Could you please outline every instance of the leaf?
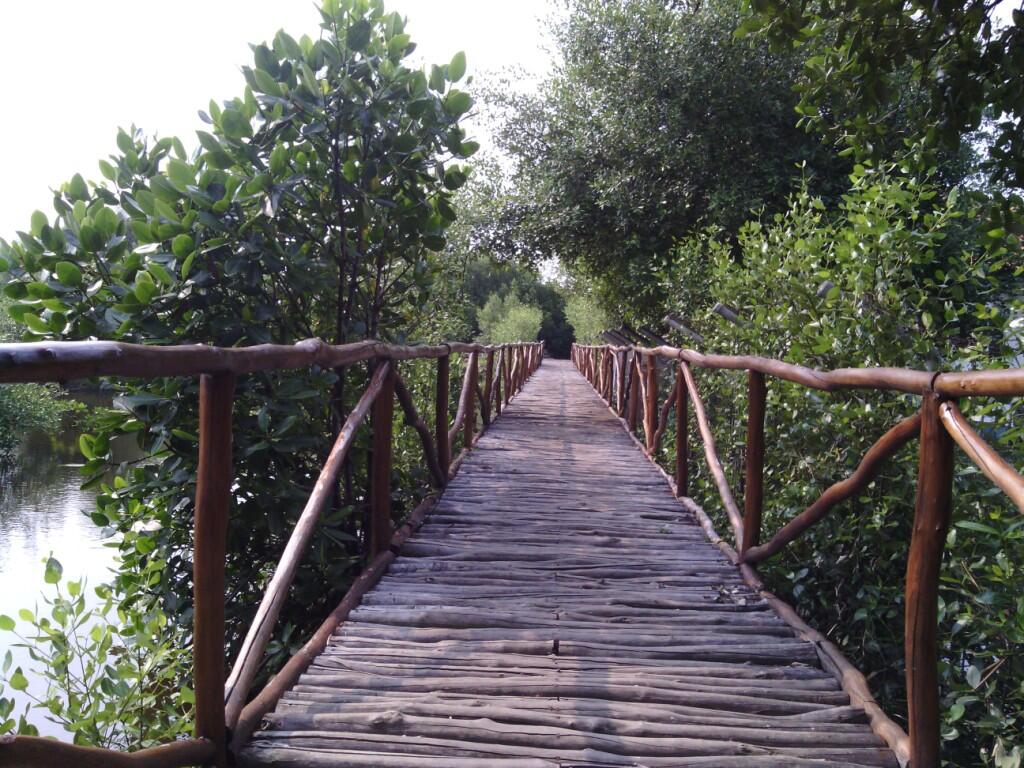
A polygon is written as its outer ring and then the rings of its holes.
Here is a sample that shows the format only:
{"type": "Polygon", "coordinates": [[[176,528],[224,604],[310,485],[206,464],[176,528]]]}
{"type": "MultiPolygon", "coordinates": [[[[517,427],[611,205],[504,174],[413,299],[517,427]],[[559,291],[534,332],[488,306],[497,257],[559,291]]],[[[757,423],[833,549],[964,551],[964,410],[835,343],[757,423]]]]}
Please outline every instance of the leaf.
{"type": "Polygon", "coordinates": [[[23,673],[21,667],[17,667],[11,676],[8,681],[12,689],[19,691],[25,691],[28,686],[28,682],[23,673]]]}
{"type": "Polygon", "coordinates": [[[456,90],[452,90],[447,95],[444,102],[446,111],[450,114],[457,117],[467,112],[472,106],[472,99],[468,93],[456,90]]]}
{"type": "Polygon", "coordinates": [[[47,584],[57,584],[62,578],[63,568],[60,562],[51,556],[47,559],[45,567],[44,579],[47,584]]]}
{"type": "Polygon", "coordinates": [[[77,286],[81,284],[83,277],[81,269],[74,263],[67,261],[60,261],[55,266],[55,272],[59,281],[65,285],[70,286],[77,286]]]}
{"type": "Polygon", "coordinates": [[[183,280],[187,278],[191,270],[192,265],[196,256],[196,252],[194,250],[183,262],[180,269],[180,275],[183,280]]]}
{"type": "Polygon", "coordinates": [[[966,678],[968,683],[972,689],[977,689],[981,683],[981,671],[976,665],[972,665],[967,669],[966,678]]]}
{"type": "Polygon", "coordinates": [[[175,237],[172,242],[172,251],[177,258],[184,258],[194,251],[194,240],[190,235],[184,234],[180,234],[175,237]]]}
{"type": "Polygon", "coordinates": [[[155,279],[164,285],[171,286],[174,282],[174,278],[164,266],[155,262],[153,262],[148,265],[147,270],[155,279]]]}
{"type": "Polygon", "coordinates": [[[365,50],[370,40],[371,30],[371,26],[369,22],[365,20],[359,20],[350,26],[346,32],[346,44],[351,50],[360,52],[365,50]]]}
{"type": "Polygon", "coordinates": [[[446,79],[444,69],[434,64],[431,68],[431,72],[429,80],[429,87],[433,90],[440,93],[444,91],[446,83],[446,79]]]}
{"type": "Polygon", "coordinates": [[[249,119],[239,111],[235,109],[226,109],[222,114],[220,120],[220,126],[225,135],[234,139],[240,139],[252,135],[252,129],[249,119]]]}
{"type": "Polygon", "coordinates": [[[171,158],[168,162],[166,169],[167,176],[174,185],[183,191],[189,186],[195,184],[195,175],[190,165],[180,160],[171,158]]]}
{"type": "Polygon", "coordinates": [[[467,62],[465,53],[461,51],[454,55],[448,66],[448,80],[452,82],[457,82],[465,75],[467,62]]]}
{"type": "Polygon", "coordinates": [[[252,70],[254,79],[257,87],[261,92],[274,96],[281,97],[283,92],[279,84],[270,74],[259,68],[252,70]]]}
{"type": "Polygon", "coordinates": [[[159,293],[159,289],[152,280],[152,278],[145,272],[141,272],[137,277],[136,283],[133,292],[141,304],[149,304],[155,296],[159,293]]]}
{"type": "Polygon", "coordinates": [[[1000,531],[993,527],[975,521],[967,520],[962,521],[957,521],[955,524],[956,527],[975,531],[997,536],[1001,535],[1000,531]]]}
{"type": "Polygon", "coordinates": [[[44,227],[48,226],[49,222],[46,216],[43,212],[36,210],[31,214],[31,232],[34,237],[40,237],[44,227]]]}
{"type": "Polygon", "coordinates": [[[88,189],[86,183],[80,174],[75,174],[69,182],[64,186],[69,197],[74,200],[84,201],[88,199],[88,189]]]}
{"type": "Polygon", "coordinates": [[[15,621],[10,617],[6,615],[0,615],[0,630],[6,631],[10,631],[14,629],[16,625],[15,621]]]}

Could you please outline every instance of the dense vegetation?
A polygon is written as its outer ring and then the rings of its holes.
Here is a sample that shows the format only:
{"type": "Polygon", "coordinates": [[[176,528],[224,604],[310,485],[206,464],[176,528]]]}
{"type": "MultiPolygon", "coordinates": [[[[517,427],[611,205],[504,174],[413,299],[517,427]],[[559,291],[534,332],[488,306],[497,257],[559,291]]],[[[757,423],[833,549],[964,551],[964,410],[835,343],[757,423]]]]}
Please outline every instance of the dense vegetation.
{"type": "MultiPolygon", "coordinates": [[[[38,212],[13,242],[0,242],[11,316],[23,326],[25,340],[103,338],[157,344],[200,341],[229,347],[264,342],[291,343],[313,335],[338,344],[370,337],[391,340],[470,337],[449,306],[448,316],[434,313],[434,282],[460,258],[445,253],[446,232],[457,217],[452,202],[469,175],[463,161],[478,150],[459,123],[474,102],[466,90],[466,57],[423,71],[403,63],[415,47],[401,17],[365,0],[326,0],[318,38],[279,33],[269,43],[254,45],[243,96],[211,104],[199,115],[206,124],[192,153],[177,138],[150,139],[134,128],[117,134],[118,153],[99,163],[103,180],[91,183],[79,174],[56,190],[52,213],[38,212]]],[[[28,617],[29,630],[57,673],[45,705],[58,720],[80,720],[75,739],[85,743],[150,744],[187,728],[188,701],[168,692],[188,688],[182,656],[139,644],[130,626],[167,625],[157,639],[187,649],[191,615],[191,532],[196,461],[197,382],[191,380],[121,381],[115,410],[99,415],[81,442],[88,484],[100,488],[92,519],[118,540],[121,566],[112,588],[119,625],[103,645],[82,651],[89,658],[133,648],[145,663],[132,686],[144,718],[125,721],[123,734],[109,734],[110,711],[85,708],[63,674],[74,659],[75,595],[55,609],[63,617],[28,617]],[[147,459],[119,467],[111,483],[112,441],[120,435],[135,436],[147,459]]],[[[234,426],[235,503],[229,520],[227,572],[228,654],[237,647],[332,441],[368,378],[366,368],[265,373],[244,378],[237,387],[234,426]]],[[[336,603],[363,561],[367,445],[360,443],[351,454],[335,504],[323,519],[293,587],[263,674],[269,674],[336,603]]],[[[396,515],[423,492],[426,476],[412,430],[398,429],[396,515]]],[[[131,671],[101,665],[81,685],[124,697],[131,671]]],[[[432,381],[427,366],[410,362],[402,373],[423,404],[432,381]]],[[[23,689],[25,675],[14,669],[9,683],[23,689]]]]}
{"type": "MultiPolygon", "coordinates": [[[[535,94],[503,89],[493,96],[503,146],[516,162],[502,212],[482,234],[528,262],[557,256],[584,297],[591,297],[614,323],[659,325],[670,310],[703,336],[702,349],[726,353],[756,353],[818,367],[893,365],[935,370],[1019,365],[1022,346],[1022,201],[1015,191],[1022,154],[1018,121],[1023,13],[1000,29],[991,3],[825,2],[574,0],[554,37],[563,62],[535,94]],[[737,324],[712,311],[719,302],[736,311],[737,324]]],[[[957,464],[955,517],[942,576],[941,637],[945,754],[949,765],[1020,766],[1024,747],[1023,522],[1012,506],[962,456],[957,464]]],[[[770,583],[817,626],[828,632],[871,677],[872,686],[888,711],[904,718],[902,590],[916,482],[916,459],[908,449],[871,487],[763,569],[770,583]]],[[[773,532],[850,471],[873,441],[915,406],[910,398],[861,392],[822,396],[793,385],[770,383],[766,531],[773,532]]],[[[747,383],[739,374],[704,372],[698,378],[734,488],[741,493],[747,383]]],[[[965,404],[970,418],[1013,464],[1024,465],[1021,403],[986,400],[965,404]]],[[[693,494],[725,525],[715,489],[695,451],[693,494]]]]}
{"type": "MultiPolygon", "coordinates": [[[[97,184],[75,175],[12,243],[0,241],[11,313],[29,339],[104,337],[152,343],[198,341],[236,345],[319,336],[330,341],[542,338],[555,356],[621,322],[658,326],[670,310],[699,332],[708,351],[761,354],[819,367],[889,365],[931,369],[1018,365],[1024,344],[1020,112],[1024,11],[1000,28],[992,4],[800,0],[572,0],[552,30],[560,61],[535,93],[519,93],[511,80],[481,88],[503,158],[481,160],[461,124],[472,106],[463,55],[423,72],[405,63],[414,46],[401,18],[374,0],[326,0],[320,38],[278,36],[256,47],[242,97],[209,105],[194,153],[179,140],[123,130],[97,184]],[[565,274],[559,286],[538,277],[557,260],[565,274]],[[733,324],[712,310],[719,302],[734,308],[741,321],[733,324]]],[[[89,481],[102,489],[92,519],[120,537],[121,570],[98,611],[109,616],[85,658],[117,657],[120,665],[92,665],[71,707],[50,699],[55,717],[81,722],[76,740],[135,747],[185,731],[190,705],[186,661],[173,648],[187,646],[197,396],[193,381],[122,382],[123,394],[82,441],[89,481]],[[123,434],[135,435],[150,461],[123,466],[109,482],[110,441],[123,434]],[[90,704],[96,687],[139,702],[139,719],[90,704]]],[[[943,709],[948,764],[1019,768],[1024,760],[1024,520],[962,458],[957,465],[955,518],[942,575],[943,709]]],[[[917,466],[908,449],[864,492],[763,569],[768,581],[864,668],[887,711],[903,716],[902,586],[917,466]]],[[[237,500],[229,536],[229,653],[237,644],[333,436],[367,380],[365,367],[248,376],[240,383],[235,428],[237,500]]],[[[859,392],[824,396],[772,381],[769,400],[766,532],[776,529],[850,470],[877,436],[915,407],[911,398],[859,392]]],[[[288,601],[263,674],[269,674],[338,598],[362,562],[367,444],[352,453],[336,503],[323,520],[288,601]]],[[[734,488],[741,492],[746,387],[740,375],[705,372],[698,378],[734,488]]],[[[87,612],[78,583],[63,585],[49,617],[24,615],[29,639],[60,674],[72,657],[69,640],[87,612]]],[[[985,399],[964,407],[981,431],[1018,467],[1024,462],[1021,403],[985,399]]],[[[397,453],[396,516],[419,496],[426,481],[414,436],[402,428],[397,453]]],[[[694,494],[717,517],[717,495],[699,461],[693,460],[694,494]]],[[[402,372],[423,404],[431,383],[426,366],[410,362],[402,372]]],[[[0,698],[0,731],[28,726],[0,698]]],[[[22,672],[5,670],[10,686],[24,687],[22,672]]]]}

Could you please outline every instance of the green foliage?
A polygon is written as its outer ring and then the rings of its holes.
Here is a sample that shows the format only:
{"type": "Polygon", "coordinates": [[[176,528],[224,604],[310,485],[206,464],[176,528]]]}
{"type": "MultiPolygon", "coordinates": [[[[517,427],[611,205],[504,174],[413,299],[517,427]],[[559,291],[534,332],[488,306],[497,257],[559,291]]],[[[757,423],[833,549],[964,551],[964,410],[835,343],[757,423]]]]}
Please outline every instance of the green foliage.
{"type": "Polygon", "coordinates": [[[1024,179],[1024,139],[1019,124],[1024,112],[1024,8],[1013,9],[1009,24],[999,26],[996,9],[1014,5],[976,0],[936,3],[899,0],[856,0],[839,4],[814,0],[746,0],[752,14],[740,28],[741,34],[762,30],[779,50],[800,46],[806,55],[799,112],[811,121],[846,134],[856,147],[871,155],[887,133],[886,117],[894,108],[914,110],[914,139],[924,137],[930,145],[955,149],[988,118],[993,122],[995,132],[988,167],[995,178],[1019,187],[1024,179]],[[926,97],[920,105],[909,105],[903,100],[908,82],[920,88],[926,97]]]}
{"type": "Polygon", "coordinates": [[[501,165],[489,157],[478,161],[467,184],[460,189],[454,202],[461,215],[448,232],[451,255],[435,284],[436,289],[425,319],[431,326],[447,328],[447,335],[434,331],[427,337],[437,340],[470,337],[478,330],[477,313],[493,293],[507,294],[513,293],[525,303],[539,306],[544,314],[538,339],[544,341],[547,354],[567,358],[572,337],[564,315],[565,300],[557,287],[543,280],[536,266],[509,260],[503,247],[491,238],[493,222],[503,214],[509,193],[509,180],[501,165]],[[454,315],[458,316],[458,322],[444,325],[454,315]]]}
{"type": "MultiPolygon", "coordinates": [[[[117,134],[118,153],[100,163],[100,184],[76,175],[56,191],[52,213],[33,215],[30,230],[0,245],[13,319],[24,325],[25,340],[103,338],[154,344],[200,342],[233,347],[264,342],[289,343],[316,336],[338,344],[369,337],[400,341],[416,330],[444,264],[447,230],[456,217],[452,198],[469,174],[462,162],[477,149],[458,124],[473,100],[452,84],[465,76],[463,56],[428,73],[405,63],[414,46],[399,15],[386,12],[380,2],[326,1],[319,35],[296,39],[281,31],[269,42],[254,46],[243,96],[208,105],[197,151],[189,154],[178,139],[147,140],[135,128],[117,134]]],[[[197,382],[193,380],[120,381],[114,410],[97,416],[81,442],[87,483],[100,489],[92,520],[118,537],[122,565],[114,583],[127,617],[160,607],[171,624],[164,636],[185,638],[191,619],[191,531],[196,463],[197,382]],[[123,434],[137,440],[146,460],[120,466],[111,482],[112,441],[123,434]]],[[[368,378],[363,366],[336,371],[317,369],[255,374],[238,382],[234,414],[234,493],[228,534],[227,581],[228,653],[236,649],[336,433],[368,378]]],[[[362,435],[353,449],[337,501],[323,516],[285,607],[264,673],[270,673],[337,601],[362,562],[367,442],[362,435]]],[[[398,451],[396,511],[418,492],[420,455],[398,451]]]]}
{"type": "Polygon", "coordinates": [[[498,344],[536,340],[541,327],[543,313],[538,307],[525,304],[513,295],[504,296],[492,294],[478,314],[478,321],[480,328],[480,342],[491,344],[498,344]]]}
{"type": "MultiPolygon", "coordinates": [[[[16,384],[0,384],[0,461],[9,461],[14,458],[21,443],[27,433],[37,430],[52,433],[58,429],[65,414],[73,408],[70,402],[59,399],[59,388],[54,385],[16,384]]],[[[6,312],[8,302],[0,299],[0,341],[15,341],[18,335],[16,326],[6,312]]]]}
{"type": "Polygon", "coordinates": [[[180,684],[188,654],[167,633],[168,619],[160,610],[120,611],[114,595],[107,587],[96,588],[94,596],[88,594],[84,581],[63,581],[61,564],[51,557],[45,562],[45,582],[53,586],[53,595],[44,597],[44,609],[21,609],[19,617],[28,630],[18,631],[15,619],[0,615],[0,629],[18,640],[12,646],[26,649],[33,662],[32,676],[47,683],[45,691],[37,695],[30,691],[28,679],[20,666],[12,670],[12,653],[7,650],[1,671],[8,687],[29,697],[31,703],[15,722],[12,699],[0,697],[0,733],[39,734],[27,715],[34,709],[73,735],[73,743],[122,750],[135,750],[166,743],[191,734],[194,693],[180,684]]]}
{"type": "MultiPolygon", "coordinates": [[[[955,195],[943,200],[932,185],[887,169],[857,168],[851,189],[834,212],[806,191],[796,197],[790,211],[741,229],[738,260],[730,243],[713,233],[683,240],[678,247],[676,273],[664,275],[667,281],[697,273],[708,293],[681,295],[675,309],[705,335],[708,348],[722,353],[763,355],[821,368],[885,365],[937,369],[1013,365],[1020,348],[1020,291],[1024,270],[1009,258],[997,256],[966,235],[977,211],[955,195]],[[735,307],[743,323],[730,324],[710,310],[717,301],[735,307]]],[[[940,622],[945,751],[949,765],[994,765],[998,749],[1008,754],[1022,742],[1024,639],[1020,596],[1024,590],[1024,521],[999,491],[961,456],[957,460],[954,521],[942,576],[940,622]]],[[[825,630],[871,678],[872,687],[890,713],[904,712],[902,596],[917,469],[915,452],[908,447],[886,466],[878,480],[761,568],[768,581],[814,625],[825,630]]],[[[865,451],[884,431],[916,409],[916,397],[866,391],[820,394],[796,385],[770,380],[767,431],[771,438],[766,470],[765,540],[855,467],[865,451]]],[[[743,377],[726,372],[698,371],[698,385],[712,418],[716,442],[734,489],[742,489],[747,384],[743,377]]],[[[1021,404],[971,399],[960,404],[979,430],[1016,466],[1024,464],[1021,404]]],[[[727,531],[714,485],[698,457],[693,457],[691,492],[727,531]]],[[[669,448],[660,459],[670,466],[669,448]]]]}
{"type": "Polygon", "coordinates": [[[588,344],[603,343],[599,333],[611,329],[613,325],[608,315],[592,297],[584,294],[574,293],[566,299],[566,317],[573,330],[575,343],[588,344]]]}
{"type": "Polygon", "coordinates": [[[614,303],[661,304],[667,296],[651,276],[669,260],[675,240],[701,226],[716,225],[734,234],[753,209],[782,210],[793,187],[793,167],[806,162],[817,190],[834,197],[845,188],[848,162],[834,157],[818,139],[795,126],[796,95],[791,91],[802,66],[798,56],[771,52],[761,39],[736,39],[732,33],[742,18],[737,0],[669,4],[657,0],[575,0],[555,34],[556,45],[565,62],[535,95],[520,96],[509,82],[490,95],[501,124],[499,143],[517,162],[515,193],[492,222],[485,241],[501,253],[534,262],[550,256],[599,282],[614,303]]]}

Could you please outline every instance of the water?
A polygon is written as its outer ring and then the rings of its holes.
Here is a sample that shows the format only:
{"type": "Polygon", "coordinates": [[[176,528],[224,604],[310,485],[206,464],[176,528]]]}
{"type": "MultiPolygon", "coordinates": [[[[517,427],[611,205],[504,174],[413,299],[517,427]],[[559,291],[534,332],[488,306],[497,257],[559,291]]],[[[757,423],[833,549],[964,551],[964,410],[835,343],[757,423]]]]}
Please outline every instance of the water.
{"type": "MultiPolygon", "coordinates": [[[[37,433],[27,435],[16,464],[0,467],[0,613],[14,618],[23,634],[28,626],[16,617],[20,608],[43,608],[42,593],[52,596],[54,588],[44,582],[43,562],[51,555],[63,564],[65,579],[75,580],[84,577],[88,583],[87,595],[96,601],[92,588],[109,580],[115,552],[101,536],[101,531],[83,511],[92,510],[95,491],[80,489],[83,476],[80,471],[82,459],[77,447],[79,430],[66,428],[54,436],[37,433]]],[[[29,680],[28,692],[38,697],[45,693],[45,683],[29,671],[34,663],[23,649],[10,647],[17,640],[9,633],[0,631],[0,661],[9,648],[14,658],[12,669],[20,665],[29,680]]],[[[46,720],[42,710],[35,710],[28,719],[45,735],[69,738],[61,727],[46,720]]],[[[16,699],[15,717],[24,711],[27,697],[6,687],[2,695],[16,699]]],[[[109,397],[88,393],[78,398],[92,405],[109,405],[109,397]]]]}

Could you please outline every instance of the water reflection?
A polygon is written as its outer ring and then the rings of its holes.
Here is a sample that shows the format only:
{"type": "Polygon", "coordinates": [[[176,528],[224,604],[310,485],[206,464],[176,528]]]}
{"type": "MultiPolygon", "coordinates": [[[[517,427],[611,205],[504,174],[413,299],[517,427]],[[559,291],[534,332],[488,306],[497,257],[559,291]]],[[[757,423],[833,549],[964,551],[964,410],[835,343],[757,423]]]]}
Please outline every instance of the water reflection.
{"type": "MultiPolygon", "coordinates": [[[[82,458],[77,447],[79,432],[76,428],[66,428],[54,437],[39,433],[29,434],[20,450],[17,463],[0,466],[0,585],[0,614],[16,617],[18,609],[42,605],[40,593],[52,594],[53,587],[44,583],[42,562],[51,553],[64,567],[65,577],[71,579],[85,578],[90,586],[88,593],[95,600],[91,587],[109,580],[116,550],[106,546],[99,527],[85,514],[92,509],[95,491],[79,488],[83,478],[80,469],[82,458]]],[[[29,692],[37,696],[45,694],[45,685],[28,673],[32,663],[23,649],[13,648],[14,666],[23,666],[29,679],[29,692]]],[[[60,727],[44,720],[42,711],[36,711],[29,717],[43,735],[68,737],[60,727]]],[[[111,399],[101,393],[83,393],[75,396],[91,405],[109,405],[111,399]]],[[[11,634],[0,632],[0,660],[10,647],[11,634]]],[[[7,688],[3,694],[9,697],[14,693],[18,704],[15,715],[24,711],[26,699],[7,688]]],[[[19,619],[19,631],[25,626],[19,619]]]]}

